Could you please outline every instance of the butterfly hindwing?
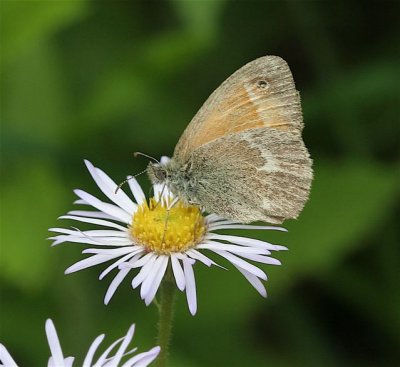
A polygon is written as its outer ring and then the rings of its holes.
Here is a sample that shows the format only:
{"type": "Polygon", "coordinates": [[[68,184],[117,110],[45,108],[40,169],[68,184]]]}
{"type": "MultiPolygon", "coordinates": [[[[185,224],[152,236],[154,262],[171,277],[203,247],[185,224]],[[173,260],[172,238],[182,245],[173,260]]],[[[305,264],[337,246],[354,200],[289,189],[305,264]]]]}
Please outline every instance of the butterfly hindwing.
{"type": "Polygon", "coordinates": [[[250,222],[258,220],[274,223],[281,223],[284,219],[296,218],[302,209],[308,197],[312,178],[311,159],[298,133],[294,132],[277,130],[264,127],[244,131],[219,138],[195,150],[190,159],[192,180],[197,183],[194,200],[204,207],[208,211],[243,222],[250,222]]]}

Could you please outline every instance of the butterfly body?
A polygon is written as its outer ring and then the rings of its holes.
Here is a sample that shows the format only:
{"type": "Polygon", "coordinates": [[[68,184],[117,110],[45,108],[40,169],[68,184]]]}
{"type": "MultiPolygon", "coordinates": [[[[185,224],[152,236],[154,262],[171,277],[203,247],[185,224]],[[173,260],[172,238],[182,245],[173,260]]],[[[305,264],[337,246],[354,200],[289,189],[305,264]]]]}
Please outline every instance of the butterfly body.
{"type": "Polygon", "coordinates": [[[153,184],[165,184],[171,192],[186,204],[195,204],[200,205],[200,203],[197,199],[197,190],[198,184],[195,173],[189,163],[183,164],[179,164],[173,158],[165,164],[157,163],[149,163],[147,170],[149,176],[153,184]]]}
{"type": "Polygon", "coordinates": [[[225,81],[209,98],[190,123],[176,146],[172,159],[164,165],[149,163],[148,173],[153,183],[165,183],[172,192],[185,202],[199,205],[208,212],[212,212],[226,218],[245,223],[260,220],[275,224],[282,223],[285,219],[296,218],[302,209],[308,197],[312,179],[312,162],[301,138],[301,131],[303,126],[299,95],[295,88],[291,72],[285,61],[275,56],[266,56],[251,62],[240,69],[225,81]]]}

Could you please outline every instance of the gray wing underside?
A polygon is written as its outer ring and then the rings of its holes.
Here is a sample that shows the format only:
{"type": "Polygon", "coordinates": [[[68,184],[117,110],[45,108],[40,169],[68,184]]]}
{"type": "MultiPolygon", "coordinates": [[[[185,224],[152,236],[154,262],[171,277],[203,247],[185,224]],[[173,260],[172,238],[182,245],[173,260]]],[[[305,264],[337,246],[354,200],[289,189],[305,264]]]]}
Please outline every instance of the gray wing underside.
{"type": "Polygon", "coordinates": [[[285,219],[296,218],[303,208],[308,198],[312,179],[312,162],[301,138],[301,133],[294,131],[282,131],[265,127],[245,131],[220,138],[202,146],[196,149],[191,156],[193,178],[196,183],[194,201],[201,203],[208,212],[212,212],[227,218],[241,222],[263,221],[276,224],[282,223],[285,219]]]}

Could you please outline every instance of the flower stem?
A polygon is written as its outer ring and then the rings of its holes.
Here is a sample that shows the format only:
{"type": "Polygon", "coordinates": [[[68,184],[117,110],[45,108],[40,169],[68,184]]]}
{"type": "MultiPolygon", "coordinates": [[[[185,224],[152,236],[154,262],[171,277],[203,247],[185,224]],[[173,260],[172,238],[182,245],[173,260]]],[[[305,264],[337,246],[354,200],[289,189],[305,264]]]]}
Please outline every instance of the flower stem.
{"type": "Polygon", "coordinates": [[[161,351],[158,357],[155,362],[155,367],[166,367],[168,358],[169,350],[169,346],[171,338],[172,324],[173,318],[175,291],[176,287],[173,280],[170,267],[169,266],[167,272],[162,282],[161,287],[161,296],[159,308],[159,320],[158,329],[157,344],[161,347],[161,351]]]}

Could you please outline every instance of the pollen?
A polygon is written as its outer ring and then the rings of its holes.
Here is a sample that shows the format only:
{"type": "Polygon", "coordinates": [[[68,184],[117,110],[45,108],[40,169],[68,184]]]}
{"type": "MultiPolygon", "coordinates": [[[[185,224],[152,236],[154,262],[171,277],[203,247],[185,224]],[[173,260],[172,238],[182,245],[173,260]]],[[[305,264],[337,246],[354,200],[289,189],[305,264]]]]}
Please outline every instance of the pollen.
{"type": "Polygon", "coordinates": [[[184,252],[189,249],[200,243],[206,231],[206,226],[204,218],[198,206],[186,205],[180,200],[168,210],[168,206],[172,200],[165,200],[157,201],[155,198],[151,198],[149,203],[145,202],[139,206],[133,217],[132,225],[129,229],[130,235],[134,242],[145,247],[148,252],[155,252],[159,254],[169,254],[173,252],[184,252]]]}

